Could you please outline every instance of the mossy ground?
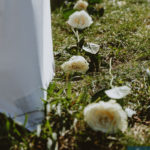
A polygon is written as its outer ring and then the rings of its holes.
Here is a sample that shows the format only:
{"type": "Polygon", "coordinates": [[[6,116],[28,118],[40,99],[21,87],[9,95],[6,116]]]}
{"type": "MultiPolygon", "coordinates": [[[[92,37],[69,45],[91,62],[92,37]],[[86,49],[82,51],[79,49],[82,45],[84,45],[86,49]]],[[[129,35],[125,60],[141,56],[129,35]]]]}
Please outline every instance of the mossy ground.
{"type": "Polygon", "coordinates": [[[109,1],[105,0],[102,5],[105,9],[105,13],[102,17],[92,16],[94,22],[91,27],[86,29],[80,33],[80,37],[84,36],[86,41],[95,43],[100,45],[100,50],[98,54],[100,57],[100,64],[98,72],[90,71],[83,75],[79,74],[70,75],[69,82],[66,82],[66,76],[61,70],[60,66],[63,62],[68,60],[71,56],[70,54],[66,53],[65,49],[70,46],[76,43],[74,36],[63,15],[63,8],[59,8],[52,12],[52,20],[53,38],[56,69],[56,76],[48,91],[48,97],[50,105],[54,108],[47,116],[42,126],[41,136],[37,138],[36,133],[30,133],[14,126],[14,125],[2,117],[5,123],[2,123],[4,133],[0,135],[1,146],[7,146],[13,149],[21,149],[22,146],[25,149],[37,149],[42,150],[46,149],[48,136],[53,142],[53,149],[58,144],[59,150],[120,150],[124,150],[128,146],[150,146],[150,80],[146,74],[146,70],[150,65],[150,28],[147,27],[150,25],[150,3],[146,0],[126,0],[126,5],[119,7],[118,5],[114,5],[109,1]],[[118,102],[123,103],[124,108],[129,106],[138,113],[128,120],[129,125],[128,130],[124,133],[110,134],[106,134],[99,132],[95,132],[90,129],[84,121],[83,116],[83,109],[90,103],[102,100],[108,100],[108,97],[104,93],[104,89],[110,89],[110,84],[109,63],[112,57],[112,73],[115,78],[113,84],[114,86],[129,85],[132,89],[132,93],[118,102]],[[57,133],[57,137],[53,138],[53,133],[57,133]]]}

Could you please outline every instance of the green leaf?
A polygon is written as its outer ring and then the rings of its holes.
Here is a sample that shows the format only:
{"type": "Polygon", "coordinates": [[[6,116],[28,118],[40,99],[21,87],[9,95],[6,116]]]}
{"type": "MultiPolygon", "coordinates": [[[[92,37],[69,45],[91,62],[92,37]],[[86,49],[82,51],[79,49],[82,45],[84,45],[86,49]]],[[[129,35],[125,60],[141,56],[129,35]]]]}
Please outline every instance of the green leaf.
{"type": "Polygon", "coordinates": [[[94,15],[101,17],[104,15],[104,11],[105,11],[103,7],[102,6],[98,9],[97,9],[93,6],[89,6],[87,9],[88,13],[94,15]]]}
{"type": "Polygon", "coordinates": [[[81,49],[85,42],[85,38],[84,37],[82,38],[81,39],[78,44],[78,45],[80,48],[81,49]]]}
{"type": "Polygon", "coordinates": [[[26,114],[25,113],[25,118],[23,126],[25,127],[27,123],[28,119],[28,115],[26,114]]]}
{"type": "MultiPolygon", "coordinates": [[[[48,130],[49,135],[52,135],[53,131],[52,132],[52,128],[49,121],[47,120],[45,125],[48,130]]],[[[47,132],[47,131],[46,130],[46,132],[47,132]]]]}
{"type": "Polygon", "coordinates": [[[76,11],[72,9],[66,9],[65,11],[64,9],[63,15],[65,19],[68,19],[70,15],[74,13],[76,11]]]}
{"type": "Polygon", "coordinates": [[[64,89],[60,89],[58,93],[57,92],[57,96],[61,95],[62,94],[64,89]]]}
{"type": "Polygon", "coordinates": [[[86,103],[88,98],[88,95],[87,92],[88,94],[87,90],[88,92],[87,88],[84,88],[84,90],[79,96],[77,100],[77,103],[86,103]]]}
{"type": "Polygon", "coordinates": [[[10,129],[10,123],[8,119],[7,118],[6,125],[6,130],[9,131],[10,129]]]}
{"type": "Polygon", "coordinates": [[[105,92],[106,88],[104,88],[100,90],[93,95],[91,100],[93,101],[91,102],[95,102],[98,98],[102,98],[103,101],[107,101],[111,98],[108,98],[105,94],[105,92]]]}
{"type": "Polygon", "coordinates": [[[56,87],[56,83],[54,82],[55,83],[51,83],[48,90],[48,95],[51,95],[49,96],[53,95],[55,87],[56,87]]]}
{"type": "Polygon", "coordinates": [[[88,0],[89,5],[90,4],[101,3],[102,3],[102,0],[88,0]]]}
{"type": "Polygon", "coordinates": [[[71,98],[72,91],[71,87],[71,83],[69,82],[67,85],[67,98],[71,98]]]}

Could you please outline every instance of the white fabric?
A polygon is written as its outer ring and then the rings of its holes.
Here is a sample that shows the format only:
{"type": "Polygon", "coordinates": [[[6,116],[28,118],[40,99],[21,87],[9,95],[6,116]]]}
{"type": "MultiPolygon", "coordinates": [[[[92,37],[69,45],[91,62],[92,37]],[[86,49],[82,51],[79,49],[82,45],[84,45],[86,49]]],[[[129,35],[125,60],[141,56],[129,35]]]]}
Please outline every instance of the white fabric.
{"type": "Polygon", "coordinates": [[[46,99],[46,93],[41,88],[47,89],[49,83],[53,77],[54,73],[53,72],[53,55],[52,48],[51,27],[50,8],[50,4],[49,0],[0,0],[0,111],[5,113],[16,120],[23,124],[25,117],[25,113],[29,114],[28,115],[28,122],[26,127],[31,130],[35,129],[36,125],[42,121],[43,117],[43,107],[41,99],[42,98],[46,99]]]}

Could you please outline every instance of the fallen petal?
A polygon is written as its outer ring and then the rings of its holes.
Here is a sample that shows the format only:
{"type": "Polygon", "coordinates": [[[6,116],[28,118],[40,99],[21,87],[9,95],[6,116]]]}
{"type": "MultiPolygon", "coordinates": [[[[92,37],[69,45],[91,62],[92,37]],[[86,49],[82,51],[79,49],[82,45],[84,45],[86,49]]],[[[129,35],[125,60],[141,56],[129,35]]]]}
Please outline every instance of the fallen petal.
{"type": "Polygon", "coordinates": [[[120,87],[115,87],[109,90],[106,90],[105,92],[107,96],[113,99],[119,99],[123,98],[129,94],[130,94],[131,90],[132,89],[127,86],[122,86],[120,87]]]}
{"type": "Polygon", "coordinates": [[[81,48],[87,52],[92,53],[90,54],[94,54],[98,53],[98,52],[100,48],[101,47],[97,44],[91,43],[86,43],[88,44],[84,46],[81,48]]]}
{"type": "Polygon", "coordinates": [[[126,108],[125,111],[127,114],[127,116],[131,118],[135,113],[136,115],[136,111],[133,110],[129,108],[126,108]]]}

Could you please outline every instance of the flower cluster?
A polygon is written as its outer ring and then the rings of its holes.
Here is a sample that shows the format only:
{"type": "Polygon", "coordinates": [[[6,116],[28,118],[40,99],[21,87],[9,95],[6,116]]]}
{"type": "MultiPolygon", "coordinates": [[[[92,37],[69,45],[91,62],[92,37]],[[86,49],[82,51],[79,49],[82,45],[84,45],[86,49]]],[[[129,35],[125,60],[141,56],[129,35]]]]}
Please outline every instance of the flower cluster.
{"type": "MultiPolygon", "coordinates": [[[[80,0],[74,5],[74,9],[79,10],[81,11],[77,11],[73,13],[73,14],[69,16],[69,18],[67,22],[72,28],[76,38],[77,38],[77,41],[80,42],[78,33],[78,29],[80,29],[81,30],[86,28],[90,26],[93,22],[91,16],[89,16],[89,15],[85,10],[87,9],[88,5],[88,3],[86,1],[80,0]],[[76,31],[73,29],[77,29],[77,31],[76,31]]],[[[85,59],[83,56],[74,56],[72,57],[71,57],[69,61],[67,61],[61,65],[62,70],[65,72],[76,72],[85,73],[89,68],[89,64],[85,59]]],[[[77,44],[78,46],[78,43],[77,44]]]]}
{"type": "MultiPolygon", "coordinates": [[[[84,119],[91,128],[96,131],[101,131],[105,133],[114,133],[118,131],[120,131],[125,132],[128,126],[128,120],[127,122],[128,117],[132,117],[136,112],[129,108],[123,109],[122,106],[115,100],[121,99],[125,97],[129,94],[131,93],[131,88],[127,86],[124,86],[116,87],[112,85],[113,77],[112,73],[111,72],[111,60],[110,63],[110,75],[112,76],[112,80],[110,81],[111,89],[105,91],[105,94],[112,100],[106,101],[108,102],[101,101],[97,103],[90,104],[84,108],[84,119]]],[[[69,18],[67,22],[71,27],[77,39],[77,48],[79,48],[79,45],[80,41],[78,31],[82,30],[90,26],[93,22],[92,18],[91,17],[86,11],[88,4],[86,1],[80,0],[75,4],[74,9],[79,11],[74,12],[69,18]]],[[[72,56],[69,60],[65,62],[61,65],[61,69],[65,72],[70,73],[78,72],[82,73],[86,73],[89,68],[89,64],[83,56],[72,56]]],[[[98,54],[100,47],[99,45],[90,42],[85,44],[85,43],[81,46],[81,50],[84,50],[84,53],[88,53],[87,57],[88,56],[91,55],[95,59],[94,55],[98,54]]],[[[149,70],[147,70],[147,74],[149,74],[149,70]]],[[[81,54],[80,51],[78,51],[78,54],[81,54]]],[[[118,3],[119,6],[122,3],[118,3]]]]}
{"type": "Polygon", "coordinates": [[[77,11],[72,14],[69,18],[68,22],[67,22],[71,27],[79,29],[83,29],[88,27],[93,23],[92,19],[89,15],[85,10],[87,9],[88,5],[88,3],[86,1],[80,0],[75,4],[74,9],[80,10],[81,11],[77,11]]]}

